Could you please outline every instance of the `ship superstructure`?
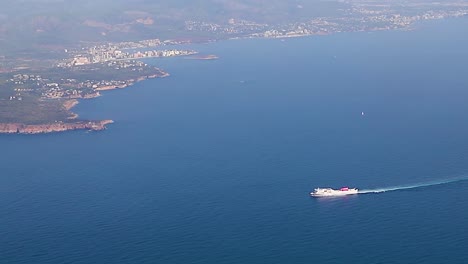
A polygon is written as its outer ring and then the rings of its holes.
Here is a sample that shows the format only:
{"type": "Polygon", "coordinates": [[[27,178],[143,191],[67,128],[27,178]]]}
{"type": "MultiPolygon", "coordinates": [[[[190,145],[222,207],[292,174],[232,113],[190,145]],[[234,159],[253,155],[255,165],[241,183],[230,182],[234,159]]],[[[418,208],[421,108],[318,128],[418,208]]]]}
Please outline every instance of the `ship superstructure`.
{"type": "Polygon", "coordinates": [[[313,197],[323,197],[342,196],[356,194],[358,194],[358,189],[354,188],[342,187],[342,188],[337,190],[330,188],[317,188],[312,192],[309,194],[313,197]]]}

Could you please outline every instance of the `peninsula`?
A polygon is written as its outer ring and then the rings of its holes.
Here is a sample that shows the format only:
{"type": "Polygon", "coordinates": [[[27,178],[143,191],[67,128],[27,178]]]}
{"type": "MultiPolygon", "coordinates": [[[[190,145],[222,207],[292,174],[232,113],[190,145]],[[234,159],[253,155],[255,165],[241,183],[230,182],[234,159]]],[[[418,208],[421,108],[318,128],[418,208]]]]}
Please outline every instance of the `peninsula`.
{"type": "Polygon", "coordinates": [[[55,67],[48,69],[28,69],[24,74],[14,74],[4,79],[0,85],[1,89],[0,97],[0,133],[36,134],[41,133],[61,132],[71,130],[90,130],[95,131],[104,130],[108,124],[114,123],[112,120],[80,120],[77,114],[70,111],[78,103],[77,99],[86,99],[99,97],[101,91],[123,88],[131,86],[137,82],[153,78],[160,78],[169,76],[169,74],[158,68],[150,66],[140,61],[115,61],[110,63],[99,63],[69,67],[55,67]]]}

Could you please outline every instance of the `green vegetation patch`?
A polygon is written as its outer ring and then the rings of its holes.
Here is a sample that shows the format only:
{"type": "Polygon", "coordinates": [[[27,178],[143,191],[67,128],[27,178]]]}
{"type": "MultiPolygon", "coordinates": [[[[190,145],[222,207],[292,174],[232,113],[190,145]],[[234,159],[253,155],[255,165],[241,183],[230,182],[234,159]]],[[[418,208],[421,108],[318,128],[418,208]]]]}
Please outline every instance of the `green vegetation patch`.
{"type": "Polygon", "coordinates": [[[42,124],[66,120],[70,116],[69,112],[64,109],[61,100],[42,100],[31,98],[26,98],[22,100],[0,100],[0,123],[12,123],[35,124],[42,124]]]}

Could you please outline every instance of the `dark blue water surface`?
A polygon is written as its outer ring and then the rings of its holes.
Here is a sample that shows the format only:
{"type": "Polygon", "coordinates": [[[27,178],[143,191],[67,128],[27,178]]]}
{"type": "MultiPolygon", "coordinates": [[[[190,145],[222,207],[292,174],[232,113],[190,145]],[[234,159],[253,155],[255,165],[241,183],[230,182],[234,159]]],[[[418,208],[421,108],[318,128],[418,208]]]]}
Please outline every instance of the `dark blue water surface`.
{"type": "Polygon", "coordinates": [[[192,46],[207,54],[217,54],[221,59],[211,61],[176,59],[147,60],[152,64],[162,67],[171,73],[171,77],[146,81],[127,89],[107,92],[101,98],[82,102],[75,110],[84,118],[116,120],[107,131],[94,133],[80,132],[30,136],[1,135],[0,212],[0,263],[72,264],[165,263],[357,263],[466,263],[468,256],[468,181],[335,199],[312,199],[307,194],[315,187],[336,187],[347,186],[368,189],[443,180],[468,174],[468,18],[422,24],[410,32],[350,33],[316,37],[280,40],[238,40],[192,46]]]}

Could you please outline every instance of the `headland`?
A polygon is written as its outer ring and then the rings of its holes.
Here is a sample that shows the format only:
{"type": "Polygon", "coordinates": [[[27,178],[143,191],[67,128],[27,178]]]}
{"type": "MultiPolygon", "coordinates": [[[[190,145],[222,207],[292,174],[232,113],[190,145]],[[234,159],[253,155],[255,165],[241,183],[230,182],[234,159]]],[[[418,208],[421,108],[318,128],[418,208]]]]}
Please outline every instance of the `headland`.
{"type": "Polygon", "coordinates": [[[79,100],[100,97],[100,92],[104,91],[129,87],[138,82],[150,79],[168,77],[168,73],[158,68],[150,66],[138,61],[121,61],[108,64],[100,63],[92,65],[83,65],[63,68],[41,69],[31,70],[26,74],[13,74],[1,84],[4,88],[3,92],[11,92],[4,98],[0,98],[0,109],[7,108],[11,111],[0,111],[0,133],[9,134],[34,134],[60,132],[74,130],[85,130],[98,131],[106,129],[107,125],[115,122],[111,120],[82,120],[72,110],[79,102],[79,100]],[[61,78],[67,75],[67,79],[61,78]]]}

